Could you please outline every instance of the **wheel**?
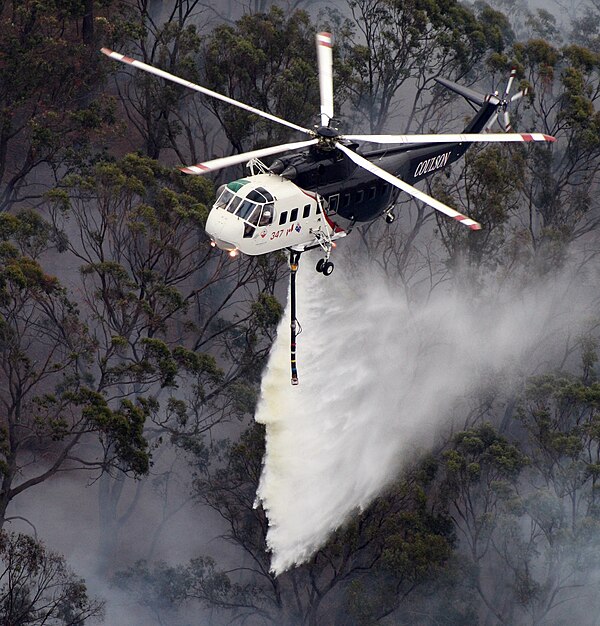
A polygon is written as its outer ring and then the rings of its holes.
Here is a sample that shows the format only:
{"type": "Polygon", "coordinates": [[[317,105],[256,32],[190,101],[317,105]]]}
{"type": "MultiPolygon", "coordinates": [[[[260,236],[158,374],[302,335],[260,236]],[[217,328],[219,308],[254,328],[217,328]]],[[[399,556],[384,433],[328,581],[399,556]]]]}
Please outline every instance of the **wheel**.
{"type": "Polygon", "coordinates": [[[395,214],[391,212],[385,216],[385,221],[389,224],[393,223],[395,220],[395,214]]]}
{"type": "Polygon", "coordinates": [[[334,269],[334,265],[332,262],[328,261],[329,262],[324,263],[322,271],[325,276],[329,276],[333,271],[334,269]]]}
{"type": "Polygon", "coordinates": [[[316,265],[316,271],[319,272],[323,272],[323,268],[325,264],[325,260],[324,258],[320,258],[316,265]]]}

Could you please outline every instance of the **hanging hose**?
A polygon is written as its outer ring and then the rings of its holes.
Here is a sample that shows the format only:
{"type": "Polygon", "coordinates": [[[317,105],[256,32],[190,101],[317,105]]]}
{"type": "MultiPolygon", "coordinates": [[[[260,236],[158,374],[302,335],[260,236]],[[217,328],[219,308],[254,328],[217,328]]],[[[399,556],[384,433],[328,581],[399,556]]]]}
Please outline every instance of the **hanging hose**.
{"type": "Polygon", "coordinates": [[[298,334],[298,322],[296,318],[296,276],[300,256],[300,252],[290,251],[290,296],[291,318],[291,340],[290,347],[291,369],[291,385],[298,385],[298,377],[296,359],[296,338],[298,334]]]}

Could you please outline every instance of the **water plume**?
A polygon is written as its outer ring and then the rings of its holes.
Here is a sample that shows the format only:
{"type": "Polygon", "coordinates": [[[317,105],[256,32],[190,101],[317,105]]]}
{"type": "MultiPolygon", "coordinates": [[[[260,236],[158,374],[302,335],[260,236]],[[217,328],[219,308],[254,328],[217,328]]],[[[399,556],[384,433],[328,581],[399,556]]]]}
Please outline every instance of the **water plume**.
{"type": "Polygon", "coordinates": [[[550,353],[559,336],[578,333],[590,312],[587,301],[574,292],[574,283],[566,280],[522,291],[475,298],[439,288],[417,307],[409,306],[401,290],[373,268],[358,272],[336,258],[336,272],[326,279],[312,270],[313,259],[305,254],[298,275],[298,317],[304,327],[298,343],[299,386],[290,386],[289,355],[289,310],[282,320],[265,375],[256,420],[266,426],[266,454],[257,496],[270,518],[267,542],[272,554],[271,568],[276,574],[307,560],[352,513],[368,506],[420,447],[431,444],[436,435],[447,426],[462,401],[489,384],[498,384],[498,374],[503,368],[518,377],[534,373],[537,364],[550,353]]]}

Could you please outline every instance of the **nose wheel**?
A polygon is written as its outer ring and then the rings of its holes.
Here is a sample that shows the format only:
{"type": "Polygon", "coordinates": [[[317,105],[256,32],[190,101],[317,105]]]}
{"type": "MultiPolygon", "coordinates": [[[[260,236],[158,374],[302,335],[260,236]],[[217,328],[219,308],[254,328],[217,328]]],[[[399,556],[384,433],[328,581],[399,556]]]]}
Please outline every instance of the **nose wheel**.
{"type": "Polygon", "coordinates": [[[326,276],[328,276],[332,273],[334,269],[334,263],[323,258],[317,262],[316,267],[316,272],[322,273],[326,276]]]}

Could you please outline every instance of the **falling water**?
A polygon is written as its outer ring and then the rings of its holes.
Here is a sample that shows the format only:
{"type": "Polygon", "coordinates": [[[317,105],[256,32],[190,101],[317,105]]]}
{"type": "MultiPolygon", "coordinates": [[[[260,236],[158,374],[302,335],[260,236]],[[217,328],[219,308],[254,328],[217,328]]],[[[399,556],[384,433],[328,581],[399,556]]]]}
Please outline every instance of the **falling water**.
{"type": "Polygon", "coordinates": [[[311,257],[304,254],[298,276],[298,317],[304,329],[298,340],[299,386],[290,385],[289,356],[289,310],[281,323],[265,376],[256,420],[266,425],[266,457],[256,500],[262,502],[270,521],[267,541],[272,554],[272,568],[277,574],[308,559],[351,514],[366,507],[398,472],[404,462],[421,447],[430,443],[474,391],[498,382],[498,372],[509,370],[512,376],[530,374],[559,334],[577,332],[586,316],[586,303],[573,307],[575,296],[566,294],[572,282],[508,296],[505,291],[496,301],[485,298],[474,299],[440,290],[419,307],[409,307],[401,291],[372,269],[358,273],[336,260],[336,272],[327,278],[313,272],[311,257]]]}

